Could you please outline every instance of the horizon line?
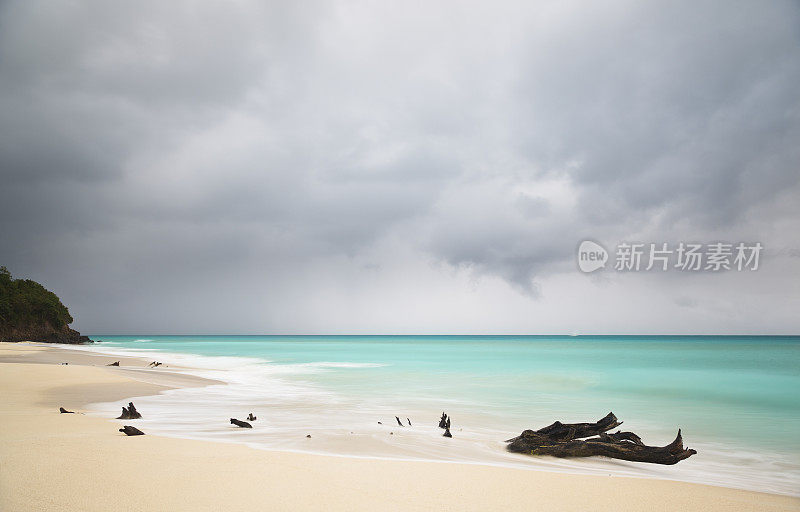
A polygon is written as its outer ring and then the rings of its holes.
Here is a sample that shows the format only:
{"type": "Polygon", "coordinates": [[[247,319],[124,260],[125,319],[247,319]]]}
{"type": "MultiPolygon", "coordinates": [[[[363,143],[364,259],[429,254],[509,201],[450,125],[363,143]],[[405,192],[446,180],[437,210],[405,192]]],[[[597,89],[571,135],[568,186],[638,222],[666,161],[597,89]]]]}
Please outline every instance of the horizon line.
{"type": "Polygon", "coordinates": [[[576,334],[556,334],[552,333],[544,334],[467,334],[462,333],[446,334],[422,334],[418,333],[406,334],[382,334],[378,333],[362,334],[313,334],[309,333],[297,334],[289,334],[285,333],[269,334],[265,333],[255,334],[215,333],[185,333],[181,334],[171,333],[143,333],[132,333],[112,334],[108,333],[88,334],[88,336],[212,336],[248,336],[252,337],[263,336],[309,337],[314,336],[336,336],[365,337],[370,336],[391,337],[414,336],[458,336],[481,337],[504,336],[548,336],[571,337],[596,336],[713,336],[725,336],[729,337],[738,336],[769,337],[800,337],[800,334],[767,334],[737,333],[733,334],[725,333],[715,334],[693,333],[646,333],[624,334],[619,333],[609,334],[584,333],[576,334]]]}

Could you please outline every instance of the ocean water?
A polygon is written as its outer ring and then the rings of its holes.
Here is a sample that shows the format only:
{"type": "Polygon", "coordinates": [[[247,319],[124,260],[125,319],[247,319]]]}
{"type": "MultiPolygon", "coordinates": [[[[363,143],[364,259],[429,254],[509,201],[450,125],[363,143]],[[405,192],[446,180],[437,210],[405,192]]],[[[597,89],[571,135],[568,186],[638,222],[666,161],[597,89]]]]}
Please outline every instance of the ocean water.
{"type": "MultiPolygon", "coordinates": [[[[171,390],[134,401],[146,417],[137,424],[144,430],[166,435],[244,443],[255,447],[337,455],[490,464],[558,471],[666,478],[800,496],[800,337],[706,336],[112,336],[97,335],[102,343],[80,349],[146,357],[172,367],[141,372],[173,371],[177,365],[196,368],[182,371],[225,382],[212,386],[171,390]],[[624,423],[622,429],[637,432],[648,445],[664,445],[672,441],[681,427],[685,445],[697,449],[698,454],[672,467],[598,459],[559,460],[505,453],[503,440],[559,420],[566,422],[595,421],[611,411],[624,423]],[[250,411],[259,417],[251,431],[230,426],[229,417],[244,419],[250,411]],[[453,439],[443,438],[437,424],[443,410],[451,416],[453,439]]],[[[96,414],[118,414],[121,403],[95,404],[96,414]]]]}

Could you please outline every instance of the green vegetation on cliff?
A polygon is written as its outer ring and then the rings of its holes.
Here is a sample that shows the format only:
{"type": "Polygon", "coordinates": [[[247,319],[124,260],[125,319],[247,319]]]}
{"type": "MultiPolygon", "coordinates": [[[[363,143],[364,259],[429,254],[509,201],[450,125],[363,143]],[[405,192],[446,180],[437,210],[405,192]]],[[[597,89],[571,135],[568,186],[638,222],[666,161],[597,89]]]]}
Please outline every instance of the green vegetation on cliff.
{"type": "Polygon", "coordinates": [[[68,310],[54,293],[33,280],[13,279],[6,267],[0,265],[0,341],[46,341],[66,343],[74,343],[82,341],[79,333],[67,327],[73,320],[68,310]]]}
{"type": "Polygon", "coordinates": [[[68,310],[54,293],[49,291],[40,284],[32,280],[12,279],[10,272],[3,265],[0,269],[0,322],[12,325],[21,325],[46,322],[56,329],[60,329],[65,325],[70,324],[73,320],[68,310]]]}

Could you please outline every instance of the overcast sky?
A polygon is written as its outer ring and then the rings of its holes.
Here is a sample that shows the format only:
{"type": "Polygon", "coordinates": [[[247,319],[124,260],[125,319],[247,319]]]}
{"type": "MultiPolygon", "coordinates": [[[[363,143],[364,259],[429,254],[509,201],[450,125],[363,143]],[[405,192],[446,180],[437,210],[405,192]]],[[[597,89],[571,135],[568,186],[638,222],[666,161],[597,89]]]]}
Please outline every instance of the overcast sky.
{"type": "Polygon", "coordinates": [[[796,1],[578,2],[553,1],[431,2],[44,2],[25,0],[0,3],[0,260],[15,276],[36,279],[62,297],[83,333],[800,333],[800,5],[796,1]],[[612,252],[619,242],[761,242],[764,247],[757,272],[616,272],[611,267],[586,275],[576,268],[576,248],[583,239],[597,240],[612,252]]]}

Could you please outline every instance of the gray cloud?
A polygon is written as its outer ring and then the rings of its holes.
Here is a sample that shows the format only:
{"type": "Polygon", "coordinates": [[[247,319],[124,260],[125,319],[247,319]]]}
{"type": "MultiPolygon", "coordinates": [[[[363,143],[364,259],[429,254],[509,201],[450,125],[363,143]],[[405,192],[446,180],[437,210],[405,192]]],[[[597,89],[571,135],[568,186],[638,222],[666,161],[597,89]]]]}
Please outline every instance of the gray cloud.
{"type": "MultiPolygon", "coordinates": [[[[574,253],[578,241],[760,239],[774,249],[774,263],[763,272],[798,274],[797,259],[785,256],[798,250],[800,163],[800,11],[795,3],[617,3],[580,9],[557,2],[517,3],[470,7],[443,2],[427,8],[424,16],[410,6],[272,3],[202,5],[174,3],[54,5],[6,1],[0,11],[0,258],[14,273],[40,280],[64,296],[84,331],[190,332],[427,331],[571,330],[575,315],[546,314],[551,323],[533,323],[525,308],[556,312],[570,305],[569,298],[612,290],[649,295],[626,280],[576,280],[574,253]],[[498,303],[517,315],[485,324],[475,318],[498,303]],[[408,321],[395,326],[391,311],[408,321]]],[[[726,329],[736,305],[705,299],[723,289],[741,293],[744,277],[694,278],[652,275],[678,312],[713,304],[720,316],[710,324],[699,313],[686,329],[726,329]]],[[[791,310],[798,290],[766,273],[758,287],[779,312],[769,330],[797,330],[791,310]]],[[[648,312],[646,328],[668,331],[667,313],[648,312]]],[[[596,319],[595,329],[625,330],[622,313],[608,321],[596,319]]],[[[744,329],[766,330],[756,319],[744,329]]]]}

